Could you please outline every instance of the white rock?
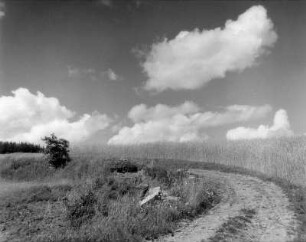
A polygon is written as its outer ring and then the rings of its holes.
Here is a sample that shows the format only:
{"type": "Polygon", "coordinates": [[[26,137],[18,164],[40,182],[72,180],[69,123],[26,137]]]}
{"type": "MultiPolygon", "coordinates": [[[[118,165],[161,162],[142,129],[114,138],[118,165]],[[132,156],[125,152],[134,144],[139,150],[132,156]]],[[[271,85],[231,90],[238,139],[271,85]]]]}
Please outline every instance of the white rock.
{"type": "Polygon", "coordinates": [[[153,187],[155,188],[150,188],[148,192],[148,195],[141,201],[139,202],[140,206],[142,206],[147,203],[153,200],[158,199],[160,198],[161,192],[161,188],[159,187],[153,187]]]}

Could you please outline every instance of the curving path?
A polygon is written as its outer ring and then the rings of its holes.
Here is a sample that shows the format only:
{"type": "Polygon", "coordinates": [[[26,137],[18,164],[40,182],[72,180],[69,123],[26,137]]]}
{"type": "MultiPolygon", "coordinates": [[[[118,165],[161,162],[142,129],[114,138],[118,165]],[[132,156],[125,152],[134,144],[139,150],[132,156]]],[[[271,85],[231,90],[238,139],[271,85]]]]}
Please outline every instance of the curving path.
{"type": "Polygon", "coordinates": [[[251,176],[216,171],[198,170],[191,170],[190,172],[197,175],[208,177],[221,181],[226,187],[226,193],[220,203],[206,214],[191,222],[182,226],[179,230],[174,233],[174,236],[166,236],[159,240],[167,242],[200,242],[209,241],[213,242],[220,241],[237,241],[246,242],[250,241],[263,242],[279,242],[292,241],[297,235],[297,231],[299,224],[294,213],[289,207],[290,204],[288,199],[280,187],[271,182],[266,182],[251,176]]]}

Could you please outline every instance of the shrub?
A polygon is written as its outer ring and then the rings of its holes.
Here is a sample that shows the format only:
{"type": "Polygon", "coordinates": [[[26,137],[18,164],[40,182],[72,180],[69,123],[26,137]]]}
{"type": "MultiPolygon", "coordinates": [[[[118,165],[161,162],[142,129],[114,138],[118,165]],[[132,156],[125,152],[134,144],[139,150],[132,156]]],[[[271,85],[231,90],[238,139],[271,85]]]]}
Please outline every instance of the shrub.
{"type": "Polygon", "coordinates": [[[114,161],[108,164],[108,167],[107,167],[110,171],[111,172],[125,173],[129,172],[130,173],[134,173],[138,172],[139,168],[139,166],[138,165],[127,160],[121,160],[117,161],[114,161]]]}
{"type": "Polygon", "coordinates": [[[49,158],[49,164],[55,168],[65,167],[70,160],[71,160],[69,154],[69,143],[67,140],[63,139],[59,139],[53,134],[50,135],[52,136],[48,137],[47,136],[42,139],[46,144],[46,146],[44,152],[49,158]]]}
{"type": "Polygon", "coordinates": [[[97,200],[94,194],[91,190],[87,190],[82,194],[76,194],[74,195],[76,196],[71,199],[70,200],[66,198],[64,201],[67,213],[67,217],[72,227],[78,227],[82,225],[85,222],[89,220],[94,217],[95,213],[95,205],[97,202],[97,200]]]}
{"type": "Polygon", "coordinates": [[[144,170],[144,174],[152,179],[155,179],[160,182],[164,184],[170,185],[171,184],[171,180],[169,174],[167,170],[161,167],[155,166],[157,167],[145,167],[144,170]]]}

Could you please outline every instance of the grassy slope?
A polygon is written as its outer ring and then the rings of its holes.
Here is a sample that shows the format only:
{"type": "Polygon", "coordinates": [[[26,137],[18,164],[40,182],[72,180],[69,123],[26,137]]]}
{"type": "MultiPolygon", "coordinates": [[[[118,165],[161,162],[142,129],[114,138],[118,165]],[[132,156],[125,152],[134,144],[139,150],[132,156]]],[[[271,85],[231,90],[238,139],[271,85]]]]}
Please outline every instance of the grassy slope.
{"type": "MultiPolygon", "coordinates": [[[[214,191],[216,182],[200,181],[196,183],[186,181],[185,175],[181,172],[168,172],[160,168],[145,168],[145,174],[140,173],[126,178],[110,173],[107,166],[115,161],[98,158],[94,161],[89,159],[76,159],[63,170],[57,171],[52,171],[52,177],[48,176],[48,184],[37,185],[37,179],[42,183],[41,174],[42,168],[47,169],[45,161],[41,159],[40,168],[38,161],[34,159],[32,163],[25,157],[19,156],[18,158],[7,161],[1,172],[6,178],[18,181],[24,179],[33,182],[25,189],[19,189],[17,193],[12,192],[0,200],[1,223],[5,225],[4,230],[10,232],[7,239],[11,241],[25,240],[30,241],[116,241],[140,241],[144,238],[153,238],[172,231],[180,219],[193,218],[199,213],[205,211],[218,201],[219,197],[214,191]],[[138,205],[139,193],[136,188],[142,184],[148,184],[154,186],[160,185],[171,194],[181,198],[178,202],[156,203],[142,208],[138,205]],[[72,187],[67,184],[56,185],[52,178],[74,180],[72,187]],[[31,170],[32,165],[38,173],[33,172],[25,173],[31,170]]],[[[23,182],[16,182],[16,184],[23,184],[23,182]]]]}

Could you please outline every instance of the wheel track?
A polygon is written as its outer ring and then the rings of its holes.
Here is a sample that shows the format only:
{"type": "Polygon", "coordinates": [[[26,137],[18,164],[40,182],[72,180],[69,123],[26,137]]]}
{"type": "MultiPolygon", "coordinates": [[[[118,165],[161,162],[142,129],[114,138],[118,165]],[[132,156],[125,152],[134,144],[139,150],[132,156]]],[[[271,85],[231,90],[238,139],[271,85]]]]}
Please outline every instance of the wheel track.
{"type": "Polygon", "coordinates": [[[288,199],[280,187],[271,182],[267,182],[251,176],[216,171],[198,170],[189,170],[193,174],[219,180],[226,188],[226,192],[220,203],[206,214],[189,223],[182,226],[179,230],[174,233],[174,236],[165,236],[158,241],[173,242],[190,242],[215,241],[217,231],[229,220],[240,215],[243,209],[253,209],[257,212],[245,229],[241,230],[238,227],[236,233],[222,235],[218,241],[240,241],[246,242],[250,241],[275,242],[279,242],[292,241],[297,235],[297,231],[299,224],[295,214],[290,208],[290,204],[288,199]]]}

